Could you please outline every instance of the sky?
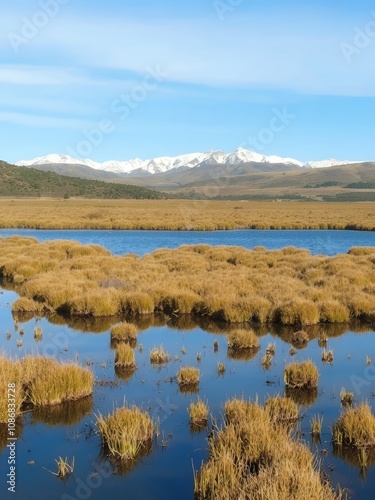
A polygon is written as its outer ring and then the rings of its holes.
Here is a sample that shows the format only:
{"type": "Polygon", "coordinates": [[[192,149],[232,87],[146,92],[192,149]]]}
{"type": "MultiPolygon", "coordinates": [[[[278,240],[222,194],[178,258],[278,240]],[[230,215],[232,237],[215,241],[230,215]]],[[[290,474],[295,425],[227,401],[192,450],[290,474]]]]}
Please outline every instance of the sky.
{"type": "Polygon", "coordinates": [[[375,160],[374,138],[375,91],[375,5],[369,1],[316,0],[303,2],[287,0],[190,0],[186,2],[167,0],[105,0],[19,0],[0,4],[0,158],[12,163],[54,153],[99,161],[170,156],[213,150],[233,151],[240,147],[268,155],[274,154],[306,161],[334,158],[345,160],[375,160]]]}

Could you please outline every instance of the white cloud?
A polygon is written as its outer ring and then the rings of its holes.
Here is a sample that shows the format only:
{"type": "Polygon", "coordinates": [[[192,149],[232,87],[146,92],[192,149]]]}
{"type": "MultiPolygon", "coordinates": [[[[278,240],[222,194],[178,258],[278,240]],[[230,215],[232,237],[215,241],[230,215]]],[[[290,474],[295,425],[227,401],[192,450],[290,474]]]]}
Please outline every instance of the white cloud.
{"type": "MultiPolygon", "coordinates": [[[[217,86],[289,90],[305,93],[339,95],[375,95],[373,84],[375,69],[372,63],[375,52],[375,39],[352,64],[347,64],[340,49],[340,43],[352,35],[347,26],[323,21],[319,26],[319,19],[300,19],[300,26],[292,23],[285,25],[285,19],[278,24],[265,18],[246,17],[231,24],[208,21],[177,20],[173,22],[156,21],[152,23],[128,20],[104,19],[72,19],[69,25],[69,32],[67,36],[65,21],[60,24],[57,19],[55,28],[48,38],[49,45],[63,52],[72,61],[85,67],[114,69],[144,73],[148,67],[158,65],[166,72],[170,81],[217,86]]],[[[44,44],[43,40],[37,40],[35,45],[44,44]]]]}

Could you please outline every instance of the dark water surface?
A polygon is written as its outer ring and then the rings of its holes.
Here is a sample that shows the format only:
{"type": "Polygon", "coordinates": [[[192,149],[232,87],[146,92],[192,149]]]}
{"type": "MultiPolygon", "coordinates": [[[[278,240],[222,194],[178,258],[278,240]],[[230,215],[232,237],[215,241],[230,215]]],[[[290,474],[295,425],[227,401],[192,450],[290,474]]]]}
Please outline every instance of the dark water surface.
{"type": "MultiPolygon", "coordinates": [[[[342,458],[331,442],[331,426],[341,412],[340,391],[343,386],[355,394],[355,402],[368,401],[375,411],[375,367],[366,365],[366,354],[375,362],[375,336],[373,327],[355,323],[351,325],[317,326],[307,330],[311,340],[306,348],[298,350],[293,359],[290,355],[291,335],[295,329],[271,326],[258,329],[261,347],[250,360],[230,359],[227,350],[227,337],[230,327],[188,317],[174,318],[151,316],[138,320],[139,333],[136,354],[137,369],[130,378],[123,377],[114,369],[114,351],[111,347],[109,329],[119,318],[65,320],[55,315],[47,318],[20,317],[17,328],[10,308],[18,295],[3,284],[0,296],[0,349],[8,355],[23,357],[29,353],[53,356],[61,360],[77,360],[83,366],[89,365],[95,374],[96,382],[92,398],[49,410],[34,410],[23,415],[16,447],[17,459],[17,486],[15,495],[7,492],[6,480],[8,451],[0,434],[0,497],[27,500],[137,499],[146,500],[193,500],[193,478],[192,463],[196,470],[207,457],[207,430],[191,432],[187,407],[199,397],[206,399],[217,424],[221,425],[224,401],[234,396],[264,400],[270,395],[284,394],[283,370],[286,361],[311,359],[318,365],[320,375],[318,392],[308,399],[299,398],[301,418],[299,422],[303,440],[309,443],[332,482],[348,489],[352,499],[371,499],[375,497],[375,466],[370,463],[366,472],[359,468],[356,454],[342,458]],[[132,470],[115,470],[109,461],[101,455],[100,439],[95,427],[97,412],[106,413],[123,404],[125,398],[127,403],[140,405],[160,422],[160,435],[155,439],[151,453],[139,460],[132,470]],[[199,394],[181,393],[175,380],[176,373],[184,365],[200,366],[201,374],[199,394]],[[75,474],[64,482],[47,471],[57,472],[55,460],[60,456],[75,460],[75,474]],[[149,360],[150,349],[161,344],[172,356],[172,362],[160,368],[151,366],[149,360]],[[319,335],[323,329],[329,337],[327,347],[334,350],[334,361],[332,365],[322,363],[319,335]],[[314,415],[323,415],[323,431],[320,443],[311,443],[310,421],[314,415]],[[271,368],[266,372],[261,365],[261,360],[270,341],[276,344],[276,353],[271,368]],[[32,333],[36,325],[43,328],[43,340],[37,343],[32,333]],[[217,362],[223,362],[227,368],[223,376],[217,375],[217,362]],[[214,340],[219,341],[219,351],[214,353],[214,340]],[[20,327],[25,329],[24,336],[19,335],[20,327]],[[23,345],[17,348],[17,341],[22,339],[23,345]],[[197,362],[197,353],[201,353],[201,361],[197,362]],[[186,354],[180,352],[184,345],[186,354]]],[[[258,245],[276,249],[290,245],[308,248],[314,253],[336,254],[357,245],[375,245],[375,233],[340,231],[244,231],[218,232],[82,231],[16,231],[0,230],[0,237],[15,234],[34,236],[41,240],[72,239],[87,243],[100,243],[116,254],[131,252],[143,254],[160,247],[174,247],[188,243],[233,244],[251,248],[258,245]]]]}
{"type": "Polygon", "coordinates": [[[159,248],[175,248],[184,244],[197,244],[204,243],[212,245],[231,245],[242,246],[249,249],[259,246],[264,246],[268,249],[279,249],[289,246],[309,249],[313,254],[320,254],[333,255],[339,253],[347,253],[352,246],[375,246],[375,232],[339,230],[243,230],[221,231],[161,231],[105,230],[36,230],[0,229],[0,237],[5,237],[13,235],[30,236],[34,237],[41,241],[60,239],[75,240],[84,244],[93,243],[102,245],[115,254],[135,253],[142,255],[149,253],[159,248]]]}

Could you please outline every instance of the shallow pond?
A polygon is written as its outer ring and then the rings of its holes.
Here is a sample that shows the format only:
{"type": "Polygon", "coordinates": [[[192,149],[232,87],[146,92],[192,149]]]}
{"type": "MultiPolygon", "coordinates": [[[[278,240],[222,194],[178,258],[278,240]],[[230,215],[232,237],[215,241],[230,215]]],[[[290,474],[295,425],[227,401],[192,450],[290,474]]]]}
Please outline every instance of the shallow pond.
{"type": "MultiPolygon", "coordinates": [[[[137,369],[131,377],[115,370],[109,330],[120,318],[66,320],[56,315],[39,319],[25,316],[19,317],[16,325],[10,308],[18,295],[3,283],[0,296],[0,345],[7,355],[44,354],[62,360],[76,360],[94,371],[96,379],[93,397],[47,411],[41,410],[25,413],[19,425],[17,447],[17,495],[8,494],[6,481],[8,449],[0,432],[0,497],[33,500],[70,500],[114,498],[180,500],[193,499],[193,467],[198,470],[202,461],[207,459],[207,435],[213,423],[222,425],[223,403],[233,396],[264,400],[270,395],[284,394],[283,370],[285,363],[294,360],[312,359],[319,367],[320,375],[318,392],[311,394],[291,394],[300,405],[300,431],[303,439],[308,443],[333,483],[348,488],[352,499],[369,499],[375,496],[375,464],[364,471],[359,468],[357,455],[343,455],[331,444],[331,425],[341,412],[340,391],[343,386],[355,394],[355,403],[367,399],[375,411],[375,367],[366,365],[367,354],[375,361],[374,326],[357,324],[313,327],[308,330],[310,341],[304,349],[297,349],[293,359],[289,353],[294,329],[269,326],[257,330],[261,345],[260,349],[247,359],[235,359],[228,354],[227,341],[229,326],[186,317],[149,316],[136,320],[139,331],[136,353],[137,369]],[[127,403],[142,406],[160,425],[160,433],[153,443],[152,449],[128,470],[120,470],[103,457],[95,424],[97,412],[106,413],[123,404],[125,398],[127,403]],[[212,416],[207,428],[197,432],[190,428],[187,407],[199,397],[207,400],[212,416]],[[185,364],[197,366],[202,370],[198,393],[181,393],[174,377],[185,364]],[[55,460],[59,457],[75,458],[75,473],[65,483],[48,471],[56,472],[55,460]],[[172,357],[172,362],[159,368],[149,365],[150,349],[161,344],[172,357]],[[314,415],[323,415],[323,431],[320,443],[312,442],[310,432],[311,420],[314,415]],[[319,338],[323,329],[328,336],[327,347],[334,350],[333,365],[321,362],[322,345],[319,338]],[[276,354],[269,370],[262,369],[261,360],[269,343],[276,343],[276,354]],[[43,328],[42,341],[35,342],[33,332],[36,325],[43,328]],[[225,363],[225,375],[218,376],[217,363],[225,363]],[[219,341],[219,350],[214,352],[214,340],[219,341]],[[201,353],[201,361],[197,361],[197,353],[201,353]]],[[[101,244],[116,254],[132,252],[142,255],[161,247],[176,247],[182,244],[204,243],[222,245],[239,245],[249,248],[260,245],[273,249],[292,245],[309,249],[313,253],[337,254],[357,245],[375,246],[375,233],[348,231],[232,231],[206,232],[98,231],[42,231],[0,230],[1,237],[16,234],[36,237],[40,240],[65,239],[101,244]]]]}

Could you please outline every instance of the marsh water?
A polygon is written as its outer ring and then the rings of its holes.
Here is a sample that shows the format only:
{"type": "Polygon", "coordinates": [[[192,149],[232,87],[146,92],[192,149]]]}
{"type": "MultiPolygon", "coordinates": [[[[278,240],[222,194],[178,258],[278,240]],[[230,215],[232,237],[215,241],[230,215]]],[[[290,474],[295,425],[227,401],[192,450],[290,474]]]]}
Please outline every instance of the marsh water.
{"type": "MultiPolygon", "coordinates": [[[[261,349],[244,359],[234,359],[227,350],[227,336],[231,326],[187,317],[149,316],[136,320],[139,331],[136,353],[137,369],[131,376],[115,370],[109,330],[121,318],[83,319],[66,319],[56,315],[40,318],[21,316],[15,321],[10,308],[18,296],[10,284],[0,283],[0,341],[2,349],[9,355],[43,354],[63,360],[75,360],[93,370],[96,380],[92,398],[46,410],[35,410],[24,414],[18,425],[16,494],[7,494],[6,475],[8,471],[6,442],[0,433],[0,497],[33,500],[103,499],[108,498],[181,500],[193,498],[193,467],[198,470],[202,461],[208,459],[207,436],[212,425],[222,425],[223,403],[233,396],[264,400],[270,395],[285,394],[283,371],[285,361],[312,359],[321,371],[317,393],[290,393],[299,404],[301,417],[297,426],[300,438],[309,444],[333,484],[347,488],[352,499],[369,499],[375,496],[375,457],[366,470],[360,468],[357,454],[332,446],[330,426],[341,413],[340,392],[342,387],[355,394],[355,402],[368,400],[375,411],[375,367],[366,363],[366,355],[375,362],[374,326],[357,323],[347,325],[317,326],[307,329],[311,341],[291,358],[290,352],[293,329],[271,325],[255,328],[260,338],[261,349]],[[121,468],[103,456],[95,424],[97,412],[106,413],[123,404],[124,398],[129,405],[136,404],[143,407],[159,424],[159,434],[155,439],[151,450],[130,466],[121,468]],[[212,415],[208,427],[199,431],[190,428],[187,407],[199,397],[207,401],[212,415]],[[201,373],[198,393],[181,393],[175,379],[176,372],[184,365],[199,366],[201,373]],[[74,474],[65,483],[50,473],[57,471],[55,460],[60,457],[76,458],[74,474]],[[149,365],[150,349],[161,344],[172,356],[171,362],[159,368],[149,365]],[[323,416],[323,431],[319,442],[311,442],[310,421],[314,415],[323,416]],[[334,350],[333,364],[322,363],[320,334],[323,330],[328,337],[327,347],[334,350]],[[269,371],[262,368],[261,360],[269,342],[276,344],[276,353],[269,371]],[[34,340],[33,330],[37,325],[43,328],[43,337],[39,343],[34,340]],[[217,362],[225,363],[226,371],[221,377],[217,374],[217,362]],[[219,350],[214,352],[214,340],[219,341],[219,350]],[[197,361],[197,353],[201,353],[201,361],[197,361]]],[[[134,252],[142,255],[161,247],[176,247],[182,244],[200,243],[241,245],[250,248],[260,245],[273,249],[292,245],[309,249],[313,253],[335,254],[348,251],[351,246],[375,246],[375,233],[344,231],[228,231],[219,232],[59,231],[36,231],[0,230],[0,237],[15,234],[36,237],[40,240],[71,239],[86,243],[100,243],[116,254],[134,252]]]]}

